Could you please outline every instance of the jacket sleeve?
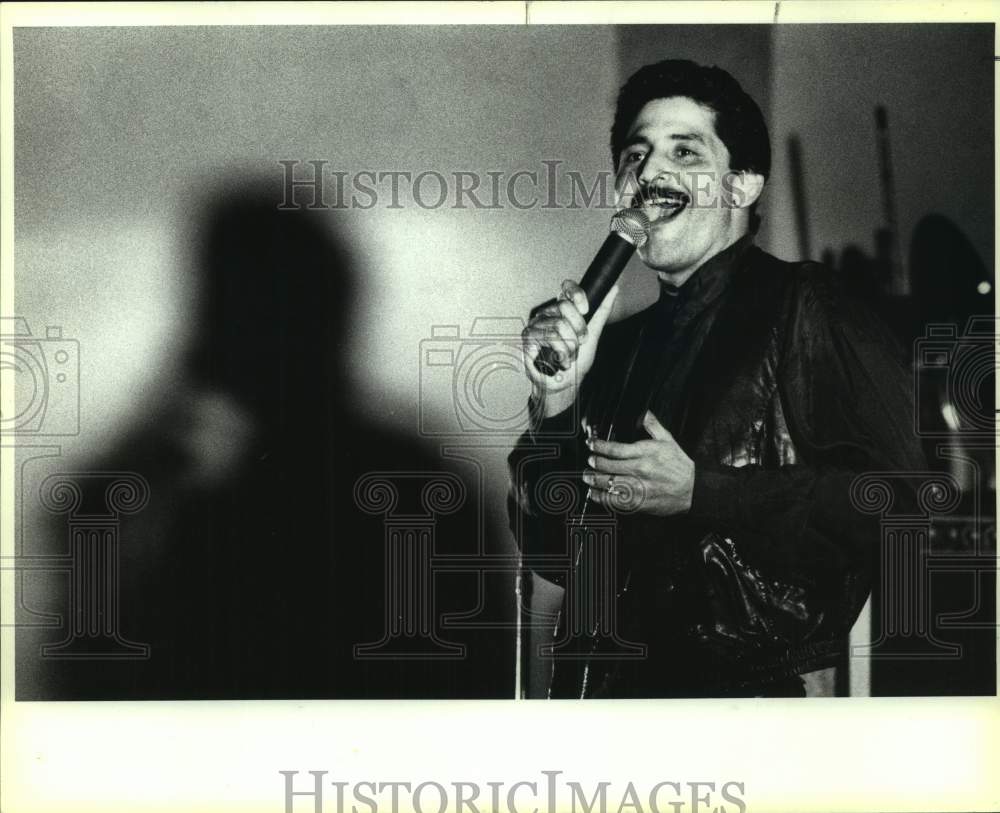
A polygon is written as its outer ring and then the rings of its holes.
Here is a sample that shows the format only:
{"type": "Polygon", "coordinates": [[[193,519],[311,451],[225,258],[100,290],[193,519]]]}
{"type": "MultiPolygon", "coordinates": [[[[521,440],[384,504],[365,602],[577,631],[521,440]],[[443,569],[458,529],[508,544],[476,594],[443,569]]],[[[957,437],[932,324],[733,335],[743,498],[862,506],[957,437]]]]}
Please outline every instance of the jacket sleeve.
{"type": "Polygon", "coordinates": [[[867,595],[880,536],[877,517],[861,512],[851,500],[851,483],[863,472],[919,472],[925,469],[920,445],[913,429],[913,385],[908,366],[888,329],[864,304],[845,298],[824,268],[813,266],[802,270],[785,316],[782,359],[778,372],[778,393],[795,451],[794,463],[774,468],[700,465],[698,461],[689,520],[713,529],[731,548],[738,561],[758,582],[795,599],[785,609],[795,605],[804,623],[799,630],[835,627],[843,632],[852,625],[867,595]]]}
{"type": "Polygon", "coordinates": [[[508,514],[511,529],[523,557],[524,567],[533,571],[560,585],[564,583],[570,560],[568,525],[586,502],[586,491],[581,478],[586,450],[579,409],[582,398],[578,398],[576,403],[565,411],[547,419],[538,418],[538,405],[532,402],[528,406],[532,416],[529,428],[522,434],[508,458],[509,473],[508,514]]]}

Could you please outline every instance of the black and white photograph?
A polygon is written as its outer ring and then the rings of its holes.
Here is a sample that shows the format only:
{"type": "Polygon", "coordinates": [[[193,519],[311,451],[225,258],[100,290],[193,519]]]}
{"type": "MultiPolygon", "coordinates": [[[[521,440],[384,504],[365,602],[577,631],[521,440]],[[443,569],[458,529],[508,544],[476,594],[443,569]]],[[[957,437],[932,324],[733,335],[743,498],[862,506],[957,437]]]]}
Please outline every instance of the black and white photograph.
{"type": "MultiPolygon", "coordinates": [[[[474,25],[450,20],[439,3],[432,24],[260,24],[234,13],[224,25],[91,23],[79,4],[72,24],[6,23],[4,294],[0,340],[5,499],[3,566],[6,699],[25,713],[198,701],[201,709],[236,701],[330,701],[441,709],[481,700],[498,716],[592,709],[653,710],[668,726],[672,711],[745,702],[765,718],[832,702],[834,715],[876,698],[996,698],[995,24],[988,21],[782,23],[779,2],[759,22],[474,25]]],[[[741,776],[705,773],[607,793],[597,780],[555,787],[556,758],[514,789],[459,782],[414,796],[348,777],[321,802],[320,764],[274,764],[273,810],[483,810],[582,809],[764,811],[741,776]]],[[[40,809],[75,809],[66,797],[44,795],[40,809]]]]}

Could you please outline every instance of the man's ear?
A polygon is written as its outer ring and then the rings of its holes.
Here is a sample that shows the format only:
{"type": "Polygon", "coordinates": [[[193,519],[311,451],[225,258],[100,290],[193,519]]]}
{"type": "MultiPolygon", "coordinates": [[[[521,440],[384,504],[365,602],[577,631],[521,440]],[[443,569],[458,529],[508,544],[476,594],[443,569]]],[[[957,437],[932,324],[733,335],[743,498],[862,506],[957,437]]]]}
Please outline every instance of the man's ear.
{"type": "Polygon", "coordinates": [[[763,190],[766,181],[765,177],[751,171],[745,170],[743,171],[730,173],[725,186],[728,200],[734,208],[747,208],[757,201],[763,190]]]}

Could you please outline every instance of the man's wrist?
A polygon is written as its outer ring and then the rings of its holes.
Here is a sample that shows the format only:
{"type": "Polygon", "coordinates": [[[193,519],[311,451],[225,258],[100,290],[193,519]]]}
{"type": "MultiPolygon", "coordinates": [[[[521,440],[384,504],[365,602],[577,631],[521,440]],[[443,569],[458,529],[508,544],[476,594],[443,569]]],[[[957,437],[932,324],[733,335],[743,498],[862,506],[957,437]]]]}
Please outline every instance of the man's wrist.
{"type": "Polygon", "coordinates": [[[549,419],[554,418],[569,410],[576,401],[577,390],[574,386],[559,390],[545,390],[536,385],[533,389],[531,400],[537,408],[540,419],[549,419]]]}

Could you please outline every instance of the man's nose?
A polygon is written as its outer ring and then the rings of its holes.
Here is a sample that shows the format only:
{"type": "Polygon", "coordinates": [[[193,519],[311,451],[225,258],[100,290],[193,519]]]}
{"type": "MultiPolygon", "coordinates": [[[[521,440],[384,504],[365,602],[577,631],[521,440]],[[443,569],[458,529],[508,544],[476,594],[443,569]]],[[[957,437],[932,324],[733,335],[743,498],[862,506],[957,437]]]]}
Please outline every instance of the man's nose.
{"type": "Polygon", "coordinates": [[[676,174],[676,169],[670,161],[668,156],[661,152],[654,151],[649,153],[643,163],[637,177],[640,185],[644,187],[659,178],[668,178],[676,174]]]}

